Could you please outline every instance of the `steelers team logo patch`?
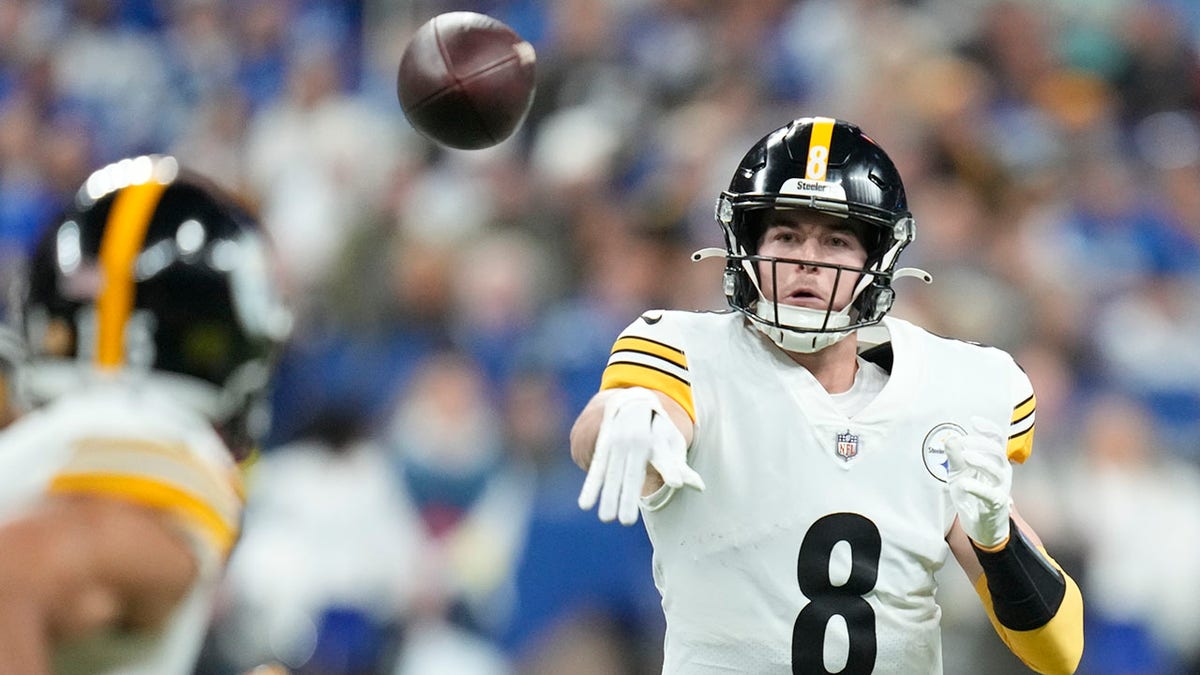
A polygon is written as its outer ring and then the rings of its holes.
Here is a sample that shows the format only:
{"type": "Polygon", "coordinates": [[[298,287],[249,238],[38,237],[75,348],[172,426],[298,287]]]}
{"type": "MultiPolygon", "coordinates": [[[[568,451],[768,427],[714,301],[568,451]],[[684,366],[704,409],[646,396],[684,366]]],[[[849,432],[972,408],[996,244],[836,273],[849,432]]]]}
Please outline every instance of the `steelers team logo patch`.
{"type": "Polygon", "coordinates": [[[924,463],[930,474],[941,482],[948,482],[948,461],[945,449],[945,442],[954,437],[967,435],[965,429],[957,424],[949,422],[936,425],[926,436],[922,445],[922,451],[924,463]]]}

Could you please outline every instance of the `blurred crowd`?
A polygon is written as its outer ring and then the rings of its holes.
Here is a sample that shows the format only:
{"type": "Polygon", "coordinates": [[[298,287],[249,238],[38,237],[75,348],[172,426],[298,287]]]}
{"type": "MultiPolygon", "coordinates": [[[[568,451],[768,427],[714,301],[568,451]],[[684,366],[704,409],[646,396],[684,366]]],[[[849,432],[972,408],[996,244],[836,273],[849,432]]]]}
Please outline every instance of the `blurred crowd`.
{"type": "MultiPolygon", "coordinates": [[[[42,230],[93,168],[139,152],[171,153],[256,205],[277,242],[299,329],[275,382],[273,431],[251,471],[247,522],[198,672],[224,675],[274,660],[299,673],[649,673],[658,668],[663,627],[644,530],[603,524],[574,505],[583,474],[570,464],[566,439],[570,423],[593,392],[617,332],[646,308],[721,309],[720,261],[689,262],[690,251],[721,243],[712,206],[744,151],[766,132],[797,116],[828,115],[857,122],[898,160],[919,229],[903,261],[934,273],[932,286],[900,283],[896,313],[942,334],[994,344],[1012,352],[1031,377],[1039,400],[1036,452],[1014,481],[1020,508],[1083,587],[1087,616],[1083,673],[1200,673],[1200,196],[1200,2],[1178,0],[0,0],[0,279],[7,288],[42,230]],[[530,115],[515,137],[490,150],[441,150],[411,130],[395,101],[395,72],[406,38],[429,17],[453,9],[473,9],[506,21],[538,50],[538,89],[530,115]]],[[[942,582],[947,672],[1017,673],[962,575],[953,569],[942,582]]]]}

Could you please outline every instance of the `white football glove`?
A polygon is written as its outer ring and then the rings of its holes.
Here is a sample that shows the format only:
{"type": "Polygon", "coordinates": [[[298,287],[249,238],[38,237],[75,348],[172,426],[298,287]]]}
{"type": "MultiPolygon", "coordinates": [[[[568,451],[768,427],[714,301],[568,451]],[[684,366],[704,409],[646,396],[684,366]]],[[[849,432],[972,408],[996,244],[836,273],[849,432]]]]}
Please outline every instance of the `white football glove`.
{"type": "Polygon", "coordinates": [[[698,490],[704,490],[704,481],[687,463],[686,439],[666,412],[657,394],[647,388],[633,387],[617,390],[606,401],[593,457],[577,502],[582,510],[590,510],[599,501],[598,516],[604,523],[618,518],[623,525],[631,525],[637,522],[639,501],[646,478],[648,465],[657,470],[666,485],[675,488],[689,486],[698,490]]]}
{"type": "Polygon", "coordinates": [[[1012,470],[1006,451],[1006,439],[995,423],[976,416],[972,421],[975,433],[946,440],[945,446],[948,462],[948,479],[950,498],[956,509],[964,531],[978,546],[988,549],[1001,545],[1009,538],[1012,470]]]}

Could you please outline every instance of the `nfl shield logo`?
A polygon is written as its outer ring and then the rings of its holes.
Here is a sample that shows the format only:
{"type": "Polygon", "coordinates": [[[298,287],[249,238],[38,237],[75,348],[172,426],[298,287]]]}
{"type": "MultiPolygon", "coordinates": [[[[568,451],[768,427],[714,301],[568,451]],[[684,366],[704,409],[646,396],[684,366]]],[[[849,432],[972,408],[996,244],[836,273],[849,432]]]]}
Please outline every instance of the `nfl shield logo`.
{"type": "Polygon", "coordinates": [[[859,436],[851,433],[847,430],[846,432],[837,434],[836,453],[844,460],[848,461],[858,454],[859,442],[859,436]]]}

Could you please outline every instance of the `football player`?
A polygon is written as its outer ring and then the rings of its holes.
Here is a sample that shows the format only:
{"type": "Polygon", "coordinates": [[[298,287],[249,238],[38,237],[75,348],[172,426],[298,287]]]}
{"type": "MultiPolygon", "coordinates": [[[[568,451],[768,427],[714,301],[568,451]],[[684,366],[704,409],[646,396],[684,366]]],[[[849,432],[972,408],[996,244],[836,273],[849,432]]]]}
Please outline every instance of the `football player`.
{"type": "Polygon", "coordinates": [[[1011,462],[1023,462],[1031,455],[1036,403],[1029,379],[1005,351],[937,336],[887,314],[894,301],[893,279],[910,276],[931,280],[924,271],[896,267],[899,255],[916,234],[900,175],[882,148],[852,124],[828,118],[803,118],[772,131],[748,151],[716,206],[726,248],[700,250],[694,257],[725,256],[724,290],[733,312],[647,311],[618,336],[597,393],[580,415],[571,433],[571,456],[587,473],[578,503],[604,520],[633,524],[641,511],[654,548],[653,571],[667,619],[664,672],[941,673],[942,653],[934,574],[951,554],[969,576],[1000,638],[1030,667],[1042,673],[1073,673],[1083,651],[1081,592],[1010,503],[1011,462]]]}
{"type": "Polygon", "coordinates": [[[123,160],[96,171],[79,190],[73,208],[49,228],[29,266],[16,323],[28,354],[17,370],[17,390],[28,411],[0,434],[0,655],[5,673],[191,673],[203,638],[216,582],[239,531],[243,497],[237,465],[266,423],[264,393],[277,350],[290,332],[291,316],[277,296],[268,244],[256,219],[205,181],[182,170],[171,156],[144,156],[123,160]]]}

